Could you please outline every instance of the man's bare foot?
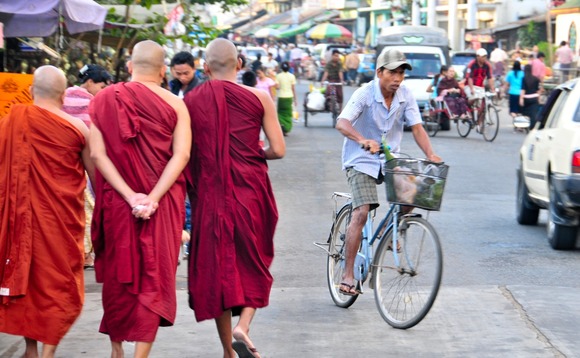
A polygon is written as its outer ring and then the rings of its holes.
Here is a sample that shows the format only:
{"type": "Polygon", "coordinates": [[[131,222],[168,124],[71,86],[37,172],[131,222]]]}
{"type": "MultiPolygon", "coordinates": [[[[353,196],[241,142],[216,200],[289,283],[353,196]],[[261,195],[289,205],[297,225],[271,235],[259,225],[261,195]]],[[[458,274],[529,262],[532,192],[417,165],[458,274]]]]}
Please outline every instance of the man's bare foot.
{"type": "MultiPolygon", "coordinates": [[[[241,328],[236,326],[233,330],[233,337],[235,341],[244,343],[253,356],[254,357],[259,358],[261,357],[258,352],[248,335],[249,332],[244,332],[241,328]]],[[[239,354],[237,350],[235,351],[239,354]]],[[[236,348],[235,346],[234,349],[236,348]]]]}

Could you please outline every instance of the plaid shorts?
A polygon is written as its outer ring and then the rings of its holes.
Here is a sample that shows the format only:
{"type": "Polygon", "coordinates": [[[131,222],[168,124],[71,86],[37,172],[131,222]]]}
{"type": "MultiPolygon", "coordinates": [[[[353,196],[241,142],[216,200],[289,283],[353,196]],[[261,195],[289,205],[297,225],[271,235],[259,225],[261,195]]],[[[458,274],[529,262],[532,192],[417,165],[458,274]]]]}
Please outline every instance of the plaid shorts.
{"type": "Polygon", "coordinates": [[[379,205],[376,179],[364,173],[358,171],[352,168],[348,168],[346,172],[348,183],[351,189],[352,197],[352,205],[354,209],[363,205],[370,205],[370,210],[376,209],[379,205]]]}

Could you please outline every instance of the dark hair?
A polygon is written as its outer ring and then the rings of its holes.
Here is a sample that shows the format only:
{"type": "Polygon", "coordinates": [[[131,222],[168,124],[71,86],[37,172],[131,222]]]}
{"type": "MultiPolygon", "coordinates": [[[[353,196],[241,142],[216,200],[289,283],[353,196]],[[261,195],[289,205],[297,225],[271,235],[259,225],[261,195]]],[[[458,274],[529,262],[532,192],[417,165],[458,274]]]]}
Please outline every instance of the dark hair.
{"type": "Polygon", "coordinates": [[[171,68],[175,65],[187,64],[191,66],[193,68],[195,67],[193,55],[189,52],[183,51],[174,55],[170,63],[171,68]]]}
{"type": "Polygon", "coordinates": [[[242,74],[242,82],[243,84],[251,87],[255,87],[257,83],[257,81],[256,74],[252,71],[247,71],[242,74]]]}
{"type": "Polygon", "coordinates": [[[241,67],[242,69],[245,68],[247,62],[246,57],[242,54],[238,54],[238,59],[241,59],[241,67]]]}
{"type": "Polygon", "coordinates": [[[332,51],[332,55],[336,54],[340,54],[340,51],[335,49],[335,50],[332,51]]]}
{"type": "Polygon", "coordinates": [[[287,72],[289,71],[290,67],[289,63],[286,61],[282,63],[281,66],[282,71],[287,72]]]}
{"type": "Polygon", "coordinates": [[[95,83],[99,83],[103,82],[108,84],[112,81],[112,77],[103,67],[96,65],[86,65],[80,69],[78,78],[83,85],[86,82],[90,79],[95,83]]]}
{"type": "Polygon", "coordinates": [[[259,61],[261,60],[261,55],[262,54],[258,53],[256,55],[256,60],[259,61]]]}
{"type": "Polygon", "coordinates": [[[524,83],[525,83],[528,88],[532,88],[533,85],[536,80],[540,81],[532,74],[532,66],[531,64],[527,64],[524,68],[524,77],[522,81],[524,83]]]}
{"type": "Polygon", "coordinates": [[[564,46],[568,43],[566,41],[561,41],[560,46],[564,46]]]}
{"type": "Polygon", "coordinates": [[[440,71],[439,74],[441,74],[449,69],[448,66],[444,65],[441,65],[440,71]]]}
{"type": "Polygon", "coordinates": [[[521,71],[521,66],[520,62],[516,60],[513,64],[512,69],[513,70],[515,75],[517,76],[519,71],[521,71]]]}
{"type": "Polygon", "coordinates": [[[542,52],[538,52],[537,56],[538,60],[540,58],[545,58],[545,54],[542,52]]]}

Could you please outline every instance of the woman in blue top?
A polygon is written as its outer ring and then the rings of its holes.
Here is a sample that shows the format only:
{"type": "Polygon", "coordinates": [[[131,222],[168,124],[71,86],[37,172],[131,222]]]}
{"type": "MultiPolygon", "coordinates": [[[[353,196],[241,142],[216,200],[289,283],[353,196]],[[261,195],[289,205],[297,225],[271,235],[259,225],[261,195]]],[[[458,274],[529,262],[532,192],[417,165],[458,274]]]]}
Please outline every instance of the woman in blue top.
{"type": "Polygon", "coordinates": [[[509,95],[509,105],[510,115],[513,117],[518,116],[516,115],[522,111],[519,105],[519,98],[522,87],[522,81],[524,77],[524,73],[521,69],[521,65],[519,61],[514,61],[514,63],[511,71],[507,74],[505,82],[506,90],[509,95]]]}

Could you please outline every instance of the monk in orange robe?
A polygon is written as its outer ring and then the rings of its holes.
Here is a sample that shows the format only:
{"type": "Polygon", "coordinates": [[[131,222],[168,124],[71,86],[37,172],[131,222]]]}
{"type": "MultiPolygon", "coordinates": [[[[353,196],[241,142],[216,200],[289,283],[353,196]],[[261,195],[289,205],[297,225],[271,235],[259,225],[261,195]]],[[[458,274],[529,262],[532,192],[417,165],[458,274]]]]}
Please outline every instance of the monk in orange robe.
{"type": "Polygon", "coordinates": [[[191,132],[189,115],[183,101],[160,86],[165,74],[164,52],[161,46],[151,41],[142,41],[134,47],[128,69],[132,76],[131,82],[112,85],[101,91],[91,102],[90,109],[92,124],[90,131],[91,155],[96,166],[95,201],[92,228],[92,236],[95,253],[96,280],[103,283],[102,294],[104,313],[99,332],[108,334],[112,345],[112,358],[124,356],[122,341],[136,341],[135,357],[145,357],[149,354],[159,326],[173,325],[176,314],[176,275],[185,209],[185,180],[182,173],[189,159],[191,143],[191,132]]]}
{"type": "Polygon", "coordinates": [[[285,144],[273,101],[267,92],[236,84],[236,70],[239,63],[235,46],[229,40],[217,39],[208,44],[204,68],[211,80],[193,90],[184,98],[191,117],[193,143],[191,160],[187,170],[192,211],[192,231],[188,275],[190,306],[194,311],[197,320],[215,319],[225,358],[260,356],[249,337],[250,323],[257,309],[268,306],[273,279],[269,271],[274,256],[273,237],[278,216],[276,204],[268,176],[266,159],[280,159],[285,153],[285,144]],[[265,131],[270,146],[264,150],[259,143],[260,128],[265,131]],[[232,315],[240,315],[237,325],[232,329],[232,315]]]}
{"type": "Polygon", "coordinates": [[[85,223],[84,203],[85,171],[93,178],[93,169],[87,144],[88,129],[81,120],[67,114],[61,110],[67,81],[61,70],[51,66],[42,66],[35,71],[32,89],[34,105],[15,105],[7,116],[0,120],[0,263],[0,332],[24,336],[26,343],[25,357],[38,357],[37,341],[44,343],[41,357],[53,357],[58,344],[81,313],[84,299],[84,244],[83,240],[85,223]]]}

